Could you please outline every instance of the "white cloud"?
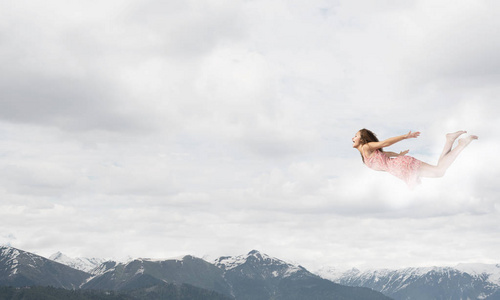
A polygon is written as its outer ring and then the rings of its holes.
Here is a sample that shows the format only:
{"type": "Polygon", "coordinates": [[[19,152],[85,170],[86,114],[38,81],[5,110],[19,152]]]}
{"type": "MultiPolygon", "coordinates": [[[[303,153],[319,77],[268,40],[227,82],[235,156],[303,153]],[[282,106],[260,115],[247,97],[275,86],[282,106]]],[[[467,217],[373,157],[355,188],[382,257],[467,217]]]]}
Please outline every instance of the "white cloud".
{"type": "Polygon", "coordinates": [[[170,257],[189,253],[197,256],[239,254],[256,249],[312,267],[318,262],[356,266],[403,266],[456,263],[465,261],[494,262],[500,246],[490,241],[499,233],[494,225],[498,217],[498,160],[494,152],[498,146],[495,68],[499,39],[488,32],[495,27],[498,8],[494,2],[473,2],[385,1],[374,6],[371,2],[279,1],[175,1],[62,3],[54,0],[39,6],[22,2],[1,2],[0,31],[4,43],[0,76],[0,142],[0,217],[4,220],[0,242],[47,255],[60,250],[70,255],[170,257]],[[427,179],[414,191],[409,191],[400,179],[367,169],[349,140],[362,127],[370,128],[384,138],[414,130],[422,130],[422,137],[393,146],[394,150],[410,149],[412,155],[429,163],[436,163],[447,132],[464,129],[481,137],[465,150],[443,179],[427,179]],[[463,245],[457,237],[470,241],[463,245]]]}

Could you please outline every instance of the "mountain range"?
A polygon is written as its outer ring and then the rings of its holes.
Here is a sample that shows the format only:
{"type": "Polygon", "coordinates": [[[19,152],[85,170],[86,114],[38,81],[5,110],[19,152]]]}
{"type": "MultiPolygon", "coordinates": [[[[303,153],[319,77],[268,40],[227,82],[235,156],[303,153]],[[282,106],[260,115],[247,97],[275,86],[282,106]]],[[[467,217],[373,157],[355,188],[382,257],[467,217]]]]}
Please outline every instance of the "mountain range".
{"type": "MultiPolygon", "coordinates": [[[[134,259],[127,262],[119,262],[107,261],[90,271],[85,272],[22,250],[4,246],[0,248],[0,285],[17,287],[32,286],[51,286],[57,288],[126,292],[133,295],[150,293],[147,299],[178,299],[161,297],[158,292],[172,286],[189,287],[189,293],[193,294],[193,288],[205,290],[204,295],[210,295],[214,299],[261,300],[271,299],[282,300],[301,300],[306,299],[331,300],[387,300],[391,298],[365,287],[350,287],[334,283],[310,272],[301,266],[293,265],[254,250],[245,255],[234,257],[222,257],[211,263],[189,255],[181,258],[166,260],[134,259]]],[[[70,264],[67,258],[61,255],[51,256],[70,264]]],[[[138,296],[132,299],[143,299],[138,296]]]]}
{"type": "Polygon", "coordinates": [[[344,285],[367,287],[380,292],[396,300],[424,300],[445,299],[458,300],[475,299],[500,300],[500,265],[476,264],[460,264],[455,267],[408,268],[396,270],[385,269],[361,271],[357,269],[341,272],[332,268],[325,268],[317,272],[322,277],[344,285]]]}
{"type": "Polygon", "coordinates": [[[364,271],[354,269],[342,271],[326,267],[314,273],[299,265],[289,263],[254,250],[245,255],[220,257],[212,261],[208,261],[188,255],[177,259],[159,260],[139,258],[122,262],[81,258],[70,258],[58,252],[49,259],[11,247],[0,246],[0,286],[8,287],[45,286],[82,291],[108,291],[106,295],[101,295],[99,299],[119,299],[104,296],[114,293],[123,299],[203,299],[226,300],[230,299],[247,300],[285,299],[289,300],[340,299],[365,299],[376,300],[381,299],[410,300],[445,299],[458,300],[473,299],[500,300],[500,265],[463,264],[453,267],[411,268],[396,270],[387,269],[364,271]]]}

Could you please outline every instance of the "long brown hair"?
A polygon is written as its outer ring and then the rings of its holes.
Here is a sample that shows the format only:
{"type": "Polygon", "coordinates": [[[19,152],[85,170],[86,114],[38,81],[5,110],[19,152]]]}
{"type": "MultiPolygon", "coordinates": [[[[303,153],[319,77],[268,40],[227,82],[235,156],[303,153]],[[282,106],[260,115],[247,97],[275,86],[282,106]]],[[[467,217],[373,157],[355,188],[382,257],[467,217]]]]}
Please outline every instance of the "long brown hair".
{"type": "MultiPolygon", "coordinates": [[[[379,142],[379,141],[376,135],[371,131],[367,129],[363,128],[364,129],[359,130],[360,136],[360,142],[362,145],[366,144],[370,142],[379,142]]],[[[362,153],[361,154],[363,162],[364,164],[364,157],[362,153]]],[[[379,151],[383,152],[383,150],[384,149],[380,148],[379,151]]]]}

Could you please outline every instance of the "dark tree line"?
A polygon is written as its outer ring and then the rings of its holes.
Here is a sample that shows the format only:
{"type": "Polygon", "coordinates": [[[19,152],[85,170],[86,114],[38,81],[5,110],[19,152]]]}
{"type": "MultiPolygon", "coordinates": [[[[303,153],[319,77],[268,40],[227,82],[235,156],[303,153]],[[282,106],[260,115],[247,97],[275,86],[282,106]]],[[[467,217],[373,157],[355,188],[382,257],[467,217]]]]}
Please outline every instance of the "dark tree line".
{"type": "Polygon", "coordinates": [[[137,290],[125,292],[109,291],[83,290],[68,290],[60,288],[48,287],[39,287],[41,286],[19,288],[17,287],[0,287],[0,300],[231,300],[232,298],[210,291],[185,284],[180,285],[168,284],[163,284],[137,290]]]}

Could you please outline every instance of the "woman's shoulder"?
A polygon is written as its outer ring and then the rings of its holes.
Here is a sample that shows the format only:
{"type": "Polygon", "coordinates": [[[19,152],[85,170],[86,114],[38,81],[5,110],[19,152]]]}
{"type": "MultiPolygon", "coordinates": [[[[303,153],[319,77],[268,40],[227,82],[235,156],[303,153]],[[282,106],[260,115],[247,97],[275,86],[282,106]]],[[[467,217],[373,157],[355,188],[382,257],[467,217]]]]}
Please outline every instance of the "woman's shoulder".
{"type": "Polygon", "coordinates": [[[362,149],[362,153],[365,158],[369,158],[370,157],[374,154],[374,152],[378,151],[378,149],[374,149],[367,144],[365,144],[360,148],[362,149]]]}

